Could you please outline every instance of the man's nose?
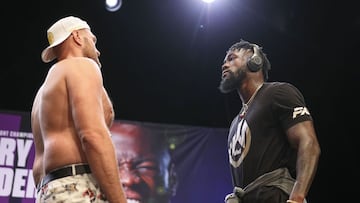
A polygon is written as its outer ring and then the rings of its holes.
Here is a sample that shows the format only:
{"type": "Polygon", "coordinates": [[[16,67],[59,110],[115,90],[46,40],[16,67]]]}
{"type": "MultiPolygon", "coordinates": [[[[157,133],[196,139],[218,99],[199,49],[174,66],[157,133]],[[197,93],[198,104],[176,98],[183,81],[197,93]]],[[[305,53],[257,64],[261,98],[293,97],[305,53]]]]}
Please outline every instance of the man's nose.
{"type": "Polygon", "coordinates": [[[229,66],[228,62],[224,62],[222,66],[221,65],[221,69],[222,71],[228,68],[229,66]]]}
{"type": "Polygon", "coordinates": [[[127,185],[138,184],[140,181],[140,177],[135,170],[132,170],[127,167],[122,167],[124,168],[119,169],[120,177],[120,181],[121,179],[122,184],[127,185]]]}

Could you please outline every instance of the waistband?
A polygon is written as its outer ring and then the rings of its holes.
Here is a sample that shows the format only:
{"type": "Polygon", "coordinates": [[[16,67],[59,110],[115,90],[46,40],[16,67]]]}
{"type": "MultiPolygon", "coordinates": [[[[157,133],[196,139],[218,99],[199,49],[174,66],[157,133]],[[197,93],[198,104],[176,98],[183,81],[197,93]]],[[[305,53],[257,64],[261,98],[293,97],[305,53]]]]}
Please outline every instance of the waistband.
{"type": "Polygon", "coordinates": [[[51,181],[57,179],[69,176],[72,176],[79,175],[87,173],[92,173],[88,164],[73,164],[60,168],[56,169],[50,172],[43,177],[40,183],[37,187],[37,191],[38,191],[45,185],[51,181]]]}
{"type": "MultiPolygon", "coordinates": [[[[291,176],[287,168],[280,168],[273,171],[264,174],[255,179],[254,181],[247,185],[244,189],[239,187],[234,187],[233,193],[228,194],[225,198],[225,202],[234,202],[241,203],[243,196],[247,193],[259,187],[260,186],[273,186],[278,188],[282,190],[286,193],[290,195],[293,186],[295,182],[295,179],[291,177],[291,176]]],[[[306,200],[304,200],[304,203],[306,203],[306,200]]]]}

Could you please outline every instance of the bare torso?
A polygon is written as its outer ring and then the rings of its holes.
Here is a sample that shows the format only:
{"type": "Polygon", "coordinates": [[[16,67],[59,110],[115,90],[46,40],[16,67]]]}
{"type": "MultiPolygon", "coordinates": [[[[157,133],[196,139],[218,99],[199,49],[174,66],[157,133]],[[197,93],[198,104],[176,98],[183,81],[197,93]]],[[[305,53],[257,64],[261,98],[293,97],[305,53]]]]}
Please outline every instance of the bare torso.
{"type": "MultiPolygon", "coordinates": [[[[46,79],[35,97],[31,114],[33,135],[36,148],[35,151],[35,160],[33,166],[33,174],[36,186],[38,185],[41,179],[45,174],[54,169],[66,165],[76,163],[88,163],[86,156],[83,151],[83,147],[76,129],[72,110],[69,98],[65,77],[67,69],[57,64],[51,68],[46,79]]],[[[112,104],[104,87],[103,89],[102,96],[102,104],[104,112],[105,121],[108,127],[110,127],[114,118],[114,113],[112,104]]]]}

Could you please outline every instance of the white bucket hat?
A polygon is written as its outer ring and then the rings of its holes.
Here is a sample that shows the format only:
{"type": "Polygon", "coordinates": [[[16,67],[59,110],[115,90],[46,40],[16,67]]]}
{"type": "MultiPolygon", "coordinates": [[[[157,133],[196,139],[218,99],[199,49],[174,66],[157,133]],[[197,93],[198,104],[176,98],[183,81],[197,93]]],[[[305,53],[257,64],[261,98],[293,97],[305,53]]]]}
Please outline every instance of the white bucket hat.
{"type": "Polygon", "coordinates": [[[47,36],[49,44],[49,46],[44,49],[41,54],[42,61],[46,63],[47,63],[55,59],[56,57],[54,53],[52,48],[58,45],[68,38],[72,32],[72,31],[86,28],[90,30],[90,26],[84,21],[77,17],[72,16],[68,16],[68,17],[63,18],[54,23],[47,31],[47,36]]]}

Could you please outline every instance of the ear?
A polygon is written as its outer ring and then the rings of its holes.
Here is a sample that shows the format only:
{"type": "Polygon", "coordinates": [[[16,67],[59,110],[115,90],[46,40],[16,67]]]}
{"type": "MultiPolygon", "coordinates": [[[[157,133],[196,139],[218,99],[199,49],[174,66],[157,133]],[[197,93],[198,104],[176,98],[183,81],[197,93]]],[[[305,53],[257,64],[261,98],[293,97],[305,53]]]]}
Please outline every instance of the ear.
{"type": "Polygon", "coordinates": [[[71,34],[72,37],[75,43],[80,46],[82,45],[82,41],[81,34],[79,30],[74,30],[71,34]]]}

